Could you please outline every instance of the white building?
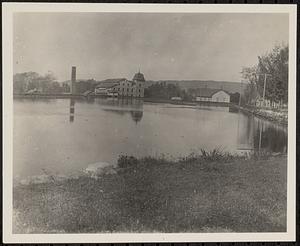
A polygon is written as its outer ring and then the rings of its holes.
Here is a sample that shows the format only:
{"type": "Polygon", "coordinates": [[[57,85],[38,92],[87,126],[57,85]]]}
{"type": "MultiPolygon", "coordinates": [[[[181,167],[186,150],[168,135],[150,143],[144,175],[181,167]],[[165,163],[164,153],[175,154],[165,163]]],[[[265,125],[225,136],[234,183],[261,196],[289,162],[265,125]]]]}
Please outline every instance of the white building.
{"type": "Polygon", "coordinates": [[[227,92],[221,89],[216,89],[204,88],[200,90],[196,96],[196,101],[217,102],[224,102],[229,103],[230,101],[230,94],[227,92]]]}
{"type": "Polygon", "coordinates": [[[180,97],[171,97],[171,100],[176,101],[182,101],[182,98],[180,97]]]}

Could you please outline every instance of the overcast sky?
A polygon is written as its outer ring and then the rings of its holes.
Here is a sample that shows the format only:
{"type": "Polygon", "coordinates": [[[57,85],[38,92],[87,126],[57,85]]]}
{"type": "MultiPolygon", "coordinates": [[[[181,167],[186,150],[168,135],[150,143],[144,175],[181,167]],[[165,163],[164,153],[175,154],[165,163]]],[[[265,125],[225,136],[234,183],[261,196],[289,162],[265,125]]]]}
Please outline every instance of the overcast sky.
{"type": "Polygon", "coordinates": [[[70,79],[72,65],[77,66],[77,78],[89,78],[102,79],[120,77],[131,79],[139,67],[147,80],[174,79],[192,79],[209,80],[240,81],[240,72],[242,67],[255,64],[258,56],[270,50],[275,44],[288,43],[288,14],[168,14],[104,13],[19,13],[14,15],[14,73],[32,71],[42,74],[52,71],[59,81],[70,79]]]}

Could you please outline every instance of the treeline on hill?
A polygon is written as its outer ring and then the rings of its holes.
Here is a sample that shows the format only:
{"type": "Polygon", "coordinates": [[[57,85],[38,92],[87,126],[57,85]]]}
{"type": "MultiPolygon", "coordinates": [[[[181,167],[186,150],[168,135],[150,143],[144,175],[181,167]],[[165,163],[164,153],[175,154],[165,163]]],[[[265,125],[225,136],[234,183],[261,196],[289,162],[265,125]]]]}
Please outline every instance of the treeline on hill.
{"type": "Polygon", "coordinates": [[[263,55],[258,57],[257,64],[251,67],[243,67],[242,74],[243,78],[249,82],[248,86],[245,91],[244,99],[247,104],[255,104],[255,99],[263,97],[263,93],[265,80],[266,75],[265,98],[266,99],[277,103],[286,104],[288,100],[288,69],[289,49],[287,45],[277,45],[269,52],[263,55]]]}
{"type": "Polygon", "coordinates": [[[16,94],[23,94],[31,91],[35,91],[41,93],[55,94],[60,93],[69,92],[70,88],[68,84],[66,83],[58,83],[54,75],[50,72],[44,75],[41,75],[35,72],[23,72],[25,73],[20,73],[14,74],[13,79],[13,92],[16,94]]]}

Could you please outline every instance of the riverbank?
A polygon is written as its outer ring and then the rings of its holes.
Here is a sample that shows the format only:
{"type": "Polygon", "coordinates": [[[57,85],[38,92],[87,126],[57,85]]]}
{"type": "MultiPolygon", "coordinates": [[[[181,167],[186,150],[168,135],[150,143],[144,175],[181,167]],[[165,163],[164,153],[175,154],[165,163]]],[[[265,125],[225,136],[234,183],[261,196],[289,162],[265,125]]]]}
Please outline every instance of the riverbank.
{"type": "Polygon", "coordinates": [[[273,232],[286,230],[286,178],[287,160],[286,156],[277,156],[264,159],[233,157],[229,155],[216,156],[212,158],[208,155],[200,158],[191,156],[175,161],[159,158],[120,158],[119,167],[112,172],[103,173],[96,179],[85,175],[72,178],[32,184],[15,186],[13,192],[13,206],[14,210],[13,225],[13,233],[81,233],[104,232],[273,232]]]}
{"type": "Polygon", "coordinates": [[[168,99],[150,98],[143,98],[144,103],[145,102],[156,103],[165,103],[181,105],[197,106],[198,105],[203,106],[222,107],[231,107],[232,105],[232,103],[222,102],[201,101],[192,101],[174,100],[168,99]]]}
{"type": "Polygon", "coordinates": [[[252,114],[259,118],[260,118],[286,126],[288,125],[288,111],[287,109],[283,110],[267,109],[260,108],[247,106],[241,107],[243,106],[235,106],[238,108],[247,113],[252,114]]]}
{"type": "Polygon", "coordinates": [[[81,94],[75,94],[77,95],[71,94],[67,94],[67,93],[65,94],[14,94],[13,97],[15,99],[29,99],[27,98],[34,99],[67,99],[72,98],[77,99],[81,98],[85,98],[87,97],[81,94]]]}

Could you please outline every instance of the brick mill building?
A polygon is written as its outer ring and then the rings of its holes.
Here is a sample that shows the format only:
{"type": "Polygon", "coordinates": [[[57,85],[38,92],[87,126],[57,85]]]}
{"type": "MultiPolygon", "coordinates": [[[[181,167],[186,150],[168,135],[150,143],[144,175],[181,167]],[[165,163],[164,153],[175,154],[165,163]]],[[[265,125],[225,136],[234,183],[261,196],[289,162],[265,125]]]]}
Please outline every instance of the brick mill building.
{"type": "Polygon", "coordinates": [[[116,96],[125,97],[144,97],[145,79],[143,74],[139,72],[135,74],[132,80],[128,80],[125,78],[109,79],[99,82],[95,88],[95,94],[98,95],[116,96]]]}

